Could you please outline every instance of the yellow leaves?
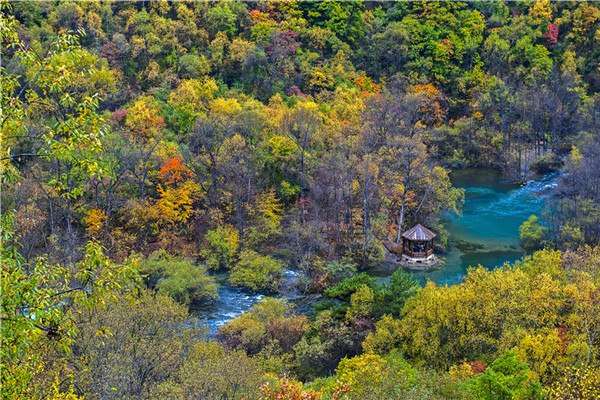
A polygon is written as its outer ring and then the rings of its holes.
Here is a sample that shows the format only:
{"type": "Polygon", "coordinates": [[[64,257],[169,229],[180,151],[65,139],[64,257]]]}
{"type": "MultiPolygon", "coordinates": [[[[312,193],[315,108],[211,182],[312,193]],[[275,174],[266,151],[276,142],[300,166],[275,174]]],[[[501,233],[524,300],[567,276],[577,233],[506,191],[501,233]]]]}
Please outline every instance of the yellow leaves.
{"type": "Polygon", "coordinates": [[[373,289],[372,289],[366,285],[362,285],[356,292],[352,294],[350,301],[350,306],[347,311],[346,316],[346,320],[350,321],[354,320],[358,318],[367,318],[371,315],[374,304],[375,297],[373,289]]]}
{"type": "Polygon", "coordinates": [[[268,142],[268,147],[270,148],[272,155],[276,158],[286,158],[291,155],[295,154],[299,147],[290,139],[284,136],[273,136],[268,142]]]}
{"type": "Polygon", "coordinates": [[[552,11],[550,7],[550,2],[547,0],[539,1],[535,2],[534,6],[529,10],[529,14],[532,18],[532,22],[537,23],[535,24],[540,24],[545,21],[552,22],[552,11]]]}
{"type": "Polygon", "coordinates": [[[192,181],[188,181],[175,188],[171,188],[163,189],[159,184],[158,189],[160,197],[156,204],[159,214],[163,220],[172,225],[179,223],[185,223],[191,215],[193,202],[198,198],[201,191],[199,185],[192,181]]]}
{"type": "Polygon", "coordinates": [[[404,311],[405,316],[402,322],[402,336],[406,340],[405,351],[413,356],[443,366],[449,366],[443,358],[452,359],[470,357],[476,358],[486,353],[521,340],[524,336],[520,334],[514,335],[516,329],[526,330],[531,329],[535,332],[556,326],[562,295],[560,286],[547,272],[531,275],[518,268],[502,267],[492,272],[483,268],[471,269],[463,284],[439,288],[429,283],[417,296],[408,301],[404,311]]]}
{"type": "Polygon", "coordinates": [[[360,182],[356,179],[352,181],[352,190],[355,194],[356,193],[359,191],[360,187],[360,182]]]}
{"type": "Polygon", "coordinates": [[[241,107],[237,100],[232,98],[230,99],[225,99],[220,97],[210,102],[210,109],[211,113],[224,116],[233,116],[241,111],[241,107]]]}
{"type": "Polygon", "coordinates": [[[375,325],[376,327],[376,331],[369,334],[363,343],[363,348],[366,353],[371,353],[383,355],[389,353],[400,340],[400,335],[401,325],[400,320],[395,319],[389,315],[384,315],[381,320],[377,321],[375,325]]]}
{"type": "Polygon", "coordinates": [[[276,189],[272,188],[264,193],[258,196],[256,200],[257,208],[258,212],[266,223],[271,227],[275,228],[279,226],[281,219],[283,211],[283,205],[279,203],[275,195],[275,190],[276,189]]]}
{"type": "Polygon", "coordinates": [[[189,108],[195,112],[199,112],[205,109],[204,103],[213,99],[215,94],[219,90],[215,80],[211,78],[205,77],[202,79],[193,79],[183,80],[180,85],[171,95],[168,101],[168,104],[175,107],[189,108]]]}
{"type": "Polygon", "coordinates": [[[283,99],[279,93],[277,93],[269,99],[269,105],[268,103],[269,108],[275,109],[285,107],[285,103],[284,103],[283,99]]]}
{"type": "Polygon", "coordinates": [[[546,392],[547,398],[551,400],[574,399],[595,399],[600,398],[600,369],[596,367],[589,367],[579,368],[572,366],[567,366],[561,373],[559,377],[550,387],[546,392]]]}
{"type": "Polygon", "coordinates": [[[545,329],[536,334],[527,334],[521,340],[517,348],[519,359],[527,361],[530,367],[536,374],[536,380],[540,376],[554,374],[565,366],[560,364],[561,358],[561,340],[556,329],[545,329]]]}
{"type": "Polygon", "coordinates": [[[136,138],[147,139],[156,135],[161,130],[164,125],[164,121],[159,115],[159,106],[152,96],[140,96],[130,108],[127,114],[125,124],[136,138]]]}
{"type": "Polygon", "coordinates": [[[577,73],[576,54],[570,51],[566,51],[563,56],[564,60],[561,66],[562,76],[568,79],[572,76],[578,76],[577,73]]]}
{"type": "Polygon", "coordinates": [[[321,393],[309,389],[304,391],[302,382],[297,381],[284,375],[278,381],[273,389],[269,383],[264,384],[261,388],[265,396],[260,398],[262,400],[317,400],[321,399],[321,393]]]}
{"type": "Polygon", "coordinates": [[[131,53],[132,59],[136,57],[146,49],[146,43],[144,39],[138,35],[133,35],[129,41],[129,43],[131,47],[131,53]]]}
{"type": "Polygon", "coordinates": [[[583,159],[583,156],[580,151],[576,146],[573,146],[570,154],[568,158],[568,163],[567,166],[569,166],[568,164],[572,164],[572,167],[577,167],[582,159],[583,159]]]}
{"type": "Polygon", "coordinates": [[[105,225],[107,221],[108,217],[102,210],[96,208],[92,208],[87,214],[83,221],[87,227],[86,229],[89,235],[93,236],[101,230],[105,225]]]}
{"type": "Polygon", "coordinates": [[[471,365],[465,362],[463,362],[457,365],[454,365],[450,368],[449,373],[450,378],[455,382],[463,382],[471,379],[474,375],[471,365]]]}
{"type": "Polygon", "coordinates": [[[310,89],[314,91],[318,91],[324,89],[328,89],[333,87],[335,83],[333,77],[326,72],[322,71],[316,69],[312,71],[311,76],[309,81],[309,85],[310,89]]]}
{"type": "Polygon", "coordinates": [[[365,180],[377,179],[379,172],[379,168],[378,164],[375,159],[375,157],[368,153],[363,159],[361,163],[359,163],[358,168],[357,167],[359,174],[363,176],[361,177],[365,180]]]}
{"type": "Polygon", "coordinates": [[[363,393],[366,388],[370,385],[376,384],[382,380],[387,362],[381,356],[373,354],[364,354],[350,359],[346,358],[341,360],[336,370],[336,374],[340,377],[341,382],[350,384],[350,391],[359,395],[363,393]]]}

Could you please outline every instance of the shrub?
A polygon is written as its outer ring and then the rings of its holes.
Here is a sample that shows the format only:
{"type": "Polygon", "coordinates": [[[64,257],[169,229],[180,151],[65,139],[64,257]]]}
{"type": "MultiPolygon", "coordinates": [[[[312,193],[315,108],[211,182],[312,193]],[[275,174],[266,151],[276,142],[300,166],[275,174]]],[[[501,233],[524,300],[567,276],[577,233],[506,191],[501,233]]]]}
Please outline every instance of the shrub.
{"type": "Polygon", "coordinates": [[[271,354],[284,353],[289,353],[305,332],[308,327],[308,320],[305,316],[297,315],[292,312],[293,307],[284,300],[266,297],[248,311],[220,328],[217,335],[218,339],[228,348],[245,350],[250,355],[258,354],[268,348],[271,354]]]}
{"type": "Polygon", "coordinates": [[[540,174],[545,174],[558,171],[562,166],[562,162],[559,156],[553,153],[541,156],[531,163],[530,167],[533,172],[540,174]]]}
{"type": "Polygon", "coordinates": [[[327,282],[330,286],[334,286],[339,284],[346,279],[348,279],[355,275],[357,271],[356,266],[349,264],[342,263],[338,261],[335,261],[326,266],[327,278],[327,282]]]}
{"type": "Polygon", "coordinates": [[[541,399],[541,385],[537,382],[530,379],[530,371],[527,364],[518,360],[516,351],[512,350],[508,350],[497,359],[493,363],[485,372],[474,377],[468,384],[469,389],[476,398],[485,400],[500,399],[541,399]]]}
{"type": "Polygon", "coordinates": [[[239,286],[243,286],[253,290],[277,290],[279,283],[278,277],[283,267],[283,263],[269,256],[263,256],[252,250],[244,250],[240,255],[240,260],[233,268],[229,280],[232,285],[239,286]]]}
{"type": "Polygon", "coordinates": [[[218,297],[217,289],[217,285],[212,277],[208,275],[206,267],[199,265],[195,265],[190,261],[176,258],[167,254],[163,249],[154,253],[145,260],[140,263],[140,273],[144,274],[147,286],[152,289],[156,289],[159,293],[167,295],[182,304],[189,304],[194,301],[210,298],[214,299],[218,297]]]}
{"type": "Polygon", "coordinates": [[[260,393],[259,389],[262,381],[262,371],[257,360],[249,357],[243,352],[239,351],[226,352],[219,344],[212,342],[200,342],[192,350],[180,369],[168,380],[156,386],[152,391],[152,397],[159,399],[237,399],[257,399],[260,393]]]}
{"type": "Polygon", "coordinates": [[[353,277],[345,280],[338,285],[334,287],[325,290],[324,294],[326,297],[333,298],[345,301],[349,301],[352,294],[356,292],[358,289],[364,285],[374,288],[376,279],[369,277],[366,273],[362,273],[353,277]]]}

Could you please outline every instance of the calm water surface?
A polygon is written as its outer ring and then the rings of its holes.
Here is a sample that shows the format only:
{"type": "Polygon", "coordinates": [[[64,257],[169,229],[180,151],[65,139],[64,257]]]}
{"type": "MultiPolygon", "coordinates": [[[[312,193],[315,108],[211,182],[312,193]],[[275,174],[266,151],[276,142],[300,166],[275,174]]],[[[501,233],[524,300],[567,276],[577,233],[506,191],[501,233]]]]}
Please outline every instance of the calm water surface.
{"type": "Polygon", "coordinates": [[[440,284],[456,284],[462,281],[469,266],[476,266],[480,264],[488,268],[493,268],[519,259],[524,255],[524,251],[519,245],[519,226],[533,214],[540,215],[543,208],[545,199],[555,185],[556,174],[547,175],[540,178],[528,181],[526,185],[516,185],[509,182],[497,171],[485,169],[466,169],[452,172],[450,176],[453,186],[465,189],[465,200],[462,216],[449,215],[446,221],[446,227],[450,235],[449,242],[449,254],[445,255],[446,263],[438,269],[432,271],[415,273],[414,276],[423,282],[430,280],[440,284]]]}

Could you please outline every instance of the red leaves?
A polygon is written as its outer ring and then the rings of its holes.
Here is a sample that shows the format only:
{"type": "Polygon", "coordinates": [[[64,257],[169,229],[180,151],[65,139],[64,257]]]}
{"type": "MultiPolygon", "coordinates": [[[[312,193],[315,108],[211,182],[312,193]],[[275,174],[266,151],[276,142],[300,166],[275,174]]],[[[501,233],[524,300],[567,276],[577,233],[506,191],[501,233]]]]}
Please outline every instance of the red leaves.
{"type": "Polygon", "coordinates": [[[118,123],[122,123],[128,112],[128,110],[126,110],[118,109],[111,114],[111,120],[115,121],[118,123]]]}
{"type": "Polygon", "coordinates": [[[552,23],[548,23],[547,31],[541,36],[545,39],[546,39],[546,46],[549,50],[550,49],[554,46],[553,45],[557,43],[558,33],[558,27],[552,23]]]}
{"type": "Polygon", "coordinates": [[[471,368],[472,372],[476,375],[483,373],[487,368],[488,364],[478,360],[471,362],[467,363],[471,368]]]}
{"type": "Polygon", "coordinates": [[[273,61],[280,61],[285,59],[296,53],[297,48],[299,48],[302,43],[296,41],[298,34],[291,31],[276,31],[272,36],[270,45],[266,47],[266,52],[273,61]]]}
{"type": "Polygon", "coordinates": [[[161,168],[158,175],[160,179],[164,180],[168,184],[172,184],[177,182],[182,181],[192,176],[192,172],[187,169],[183,164],[181,158],[177,157],[175,158],[171,158],[166,161],[161,168]]]}
{"type": "Polygon", "coordinates": [[[307,96],[306,94],[302,92],[298,86],[294,85],[295,86],[291,86],[286,92],[286,95],[291,96],[296,96],[306,98],[307,96]]]}

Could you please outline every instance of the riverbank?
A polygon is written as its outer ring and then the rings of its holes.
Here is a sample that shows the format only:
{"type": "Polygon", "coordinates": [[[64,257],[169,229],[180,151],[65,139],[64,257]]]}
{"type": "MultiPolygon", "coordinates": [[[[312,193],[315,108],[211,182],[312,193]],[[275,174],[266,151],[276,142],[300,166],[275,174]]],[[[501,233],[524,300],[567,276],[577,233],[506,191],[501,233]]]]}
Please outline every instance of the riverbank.
{"type": "MultiPolygon", "coordinates": [[[[450,176],[453,186],[465,189],[465,202],[461,216],[449,215],[443,221],[449,233],[447,253],[442,255],[444,263],[422,271],[412,271],[413,277],[424,286],[428,280],[441,285],[453,285],[461,282],[470,266],[482,265],[488,268],[493,268],[519,259],[526,254],[519,244],[519,226],[532,214],[540,215],[544,206],[544,200],[555,185],[556,174],[551,174],[529,181],[524,185],[513,184],[497,170],[473,168],[453,171],[450,176]]],[[[219,288],[219,300],[205,306],[193,308],[192,312],[214,334],[219,327],[245,312],[266,295],[230,286],[224,282],[219,288]]],[[[385,281],[398,268],[397,264],[383,263],[378,267],[367,272],[380,281],[385,281]]],[[[311,303],[315,300],[314,296],[305,296],[289,293],[283,297],[292,299],[307,313],[311,303]]],[[[295,272],[288,270],[286,280],[294,279],[295,272]]]]}

